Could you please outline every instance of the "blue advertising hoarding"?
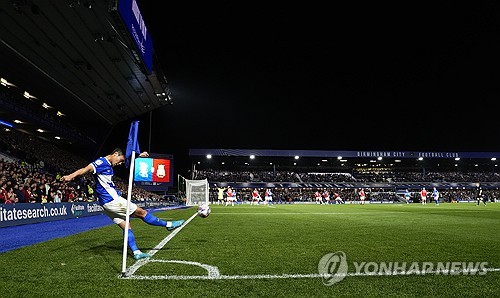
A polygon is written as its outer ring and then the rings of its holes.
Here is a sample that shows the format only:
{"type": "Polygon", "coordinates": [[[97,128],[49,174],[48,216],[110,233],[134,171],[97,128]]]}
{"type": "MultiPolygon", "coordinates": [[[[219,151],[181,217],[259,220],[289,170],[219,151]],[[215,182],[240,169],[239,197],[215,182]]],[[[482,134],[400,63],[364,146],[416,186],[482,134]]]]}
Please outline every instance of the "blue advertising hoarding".
{"type": "Polygon", "coordinates": [[[103,213],[103,208],[96,203],[90,203],[84,202],[80,203],[74,202],[72,203],[66,202],[60,203],[50,203],[42,204],[36,203],[0,204],[0,227],[3,227],[34,223],[83,217],[95,215],[103,213]]]}

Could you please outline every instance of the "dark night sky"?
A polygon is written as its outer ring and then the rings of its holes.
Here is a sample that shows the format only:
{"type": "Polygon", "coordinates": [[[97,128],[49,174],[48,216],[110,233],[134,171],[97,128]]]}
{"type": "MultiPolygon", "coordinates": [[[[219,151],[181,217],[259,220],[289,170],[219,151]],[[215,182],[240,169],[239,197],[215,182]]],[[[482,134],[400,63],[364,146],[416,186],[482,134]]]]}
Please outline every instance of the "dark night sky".
{"type": "Polygon", "coordinates": [[[154,49],[172,90],[175,104],[153,111],[151,139],[149,139],[149,115],[141,119],[141,139],[145,140],[143,147],[154,152],[171,153],[181,160],[187,156],[188,148],[247,148],[270,149],[474,151],[500,151],[497,110],[500,76],[500,30],[499,5],[494,3],[442,4],[416,2],[404,5],[355,3],[351,5],[305,3],[280,5],[263,2],[231,2],[205,3],[176,1],[161,5],[156,1],[137,1],[153,40],[154,49]]]}

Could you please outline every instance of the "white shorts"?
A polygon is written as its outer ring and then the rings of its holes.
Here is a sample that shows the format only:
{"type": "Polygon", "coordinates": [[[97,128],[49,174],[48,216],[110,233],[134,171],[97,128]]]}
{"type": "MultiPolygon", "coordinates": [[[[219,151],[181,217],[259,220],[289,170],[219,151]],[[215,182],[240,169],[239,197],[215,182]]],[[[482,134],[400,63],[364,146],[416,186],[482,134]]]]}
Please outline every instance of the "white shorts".
{"type": "Polygon", "coordinates": [[[227,201],[236,201],[236,198],[234,197],[227,197],[227,201]]]}
{"type": "MultiPolygon", "coordinates": [[[[119,198],[107,203],[102,206],[106,215],[112,219],[115,224],[119,224],[124,221],[125,221],[126,217],[127,200],[123,197],[119,197],[119,198]]],[[[138,207],[135,203],[130,202],[129,215],[136,211],[138,207]]]]}
{"type": "Polygon", "coordinates": [[[267,196],[266,198],[265,196],[265,200],[268,201],[272,201],[272,197],[267,196]]]}
{"type": "Polygon", "coordinates": [[[364,201],[365,200],[365,196],[361,196],[360,199],[360,200],[364,201]]]}

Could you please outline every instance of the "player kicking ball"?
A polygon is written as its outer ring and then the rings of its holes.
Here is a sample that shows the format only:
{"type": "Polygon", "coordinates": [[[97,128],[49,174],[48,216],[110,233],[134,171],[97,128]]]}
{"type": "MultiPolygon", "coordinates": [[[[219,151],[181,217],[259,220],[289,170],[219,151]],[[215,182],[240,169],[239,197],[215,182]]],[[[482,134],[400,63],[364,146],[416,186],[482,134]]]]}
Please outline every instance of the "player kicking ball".
{"type": "MultiPolygon", "coordinates": [[[[100,157],[86,166],[62,177],[61,180],[66,182],[70,181],[79,176],[92,173],[95,181],[95,193],[98,199],[98,204],[102,206],[106,215],[125,232],[126,224],[126,212],[127,200],[121,196],[121,192],[116,187],[112,180],[114,174],[113,167],[124,163],[125,157],[121,149],[117,148],[108,155],[104,157],[100,157]]],[[[129,216],[139,218],[147,224],[166,228],[169,232],[183,225],[186,220],[164,221],[159,219],[144,209],[131,202],[130,203],[129,216]]],[[[138,247],[129,221],[128,230],[128,245],[133,253],[134,258],[137,260],[152,257],[147,253],[143,253],[138,247]]],[[[150,155],[146,152],[141,152],[138,157],[146,157],[150,155]]]]}

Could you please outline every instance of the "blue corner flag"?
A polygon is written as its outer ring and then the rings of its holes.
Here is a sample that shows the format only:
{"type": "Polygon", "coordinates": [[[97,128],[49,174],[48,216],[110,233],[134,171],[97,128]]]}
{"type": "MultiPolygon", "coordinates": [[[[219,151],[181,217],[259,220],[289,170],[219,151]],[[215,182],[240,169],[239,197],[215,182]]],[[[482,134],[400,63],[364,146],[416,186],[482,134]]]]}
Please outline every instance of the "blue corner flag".
{"type": "Polygon", "coordinates": [[[130,129],[127,144],[126,152],[125,156],[126,160],[125,159],[125,164],[127,168],[130,166],[130,159],[133,151],[134,152],[135,151],[137,155],[140,154],[139,144],[137,138],[139,121],[132,121],[130,129]]]}

